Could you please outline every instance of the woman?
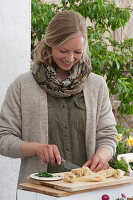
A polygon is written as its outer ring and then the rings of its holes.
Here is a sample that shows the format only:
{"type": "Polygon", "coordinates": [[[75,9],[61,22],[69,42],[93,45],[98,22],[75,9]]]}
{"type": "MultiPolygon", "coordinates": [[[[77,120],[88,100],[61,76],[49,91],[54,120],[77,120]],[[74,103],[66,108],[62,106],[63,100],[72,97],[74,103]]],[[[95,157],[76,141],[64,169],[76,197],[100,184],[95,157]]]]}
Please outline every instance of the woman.
{"type": "Polygon", "coordinates": [[[116,123],[112,111],[107,86],[103,78],[91,72],[91,66],[87,51],[88,47],[87,43],[87,29],[84,18],[74,11],[62,11],[53,18],[47,29],[46,37],[37,47],[34,52],[34,64],[30,72],[20,75],[10,86],[7,91],[5,99],[1,110],[0,119],[0,154],[14,158],[21,158],[21,164],[19,176],[19,182],[25,182],[26,178],[29,174],[41,171],[56,172],[66,171],[61,163],[61,157],[74,163],[80,166],[87,166],[96,172],[102,169],[109,168],[108,162],[111,158],[115,151],[117,143],[117,133],[115,127],[116,123]]]}

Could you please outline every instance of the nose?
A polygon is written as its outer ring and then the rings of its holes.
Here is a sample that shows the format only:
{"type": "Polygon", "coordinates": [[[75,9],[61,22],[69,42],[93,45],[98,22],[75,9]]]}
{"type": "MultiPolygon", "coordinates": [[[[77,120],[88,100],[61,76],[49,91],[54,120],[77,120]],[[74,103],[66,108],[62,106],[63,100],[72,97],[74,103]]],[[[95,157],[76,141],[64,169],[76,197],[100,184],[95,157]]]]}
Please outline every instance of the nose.
{"type": "Polygon", "coordinates": [[[70,54],[66,57],[66,61],[69,62],[73,62],[74,58],[74,56],[72,52],[71,54],[70,54]]]}

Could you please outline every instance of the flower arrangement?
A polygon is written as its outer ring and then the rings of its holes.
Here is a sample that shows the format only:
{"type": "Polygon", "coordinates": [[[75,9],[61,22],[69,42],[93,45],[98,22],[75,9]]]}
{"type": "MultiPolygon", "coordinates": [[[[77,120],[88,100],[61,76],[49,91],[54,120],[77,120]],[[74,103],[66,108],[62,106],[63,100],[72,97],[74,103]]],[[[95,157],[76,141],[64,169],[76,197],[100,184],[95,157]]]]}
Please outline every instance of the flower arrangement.
{"type": "Polygon", "coordinates": [[[133,136],[132,138],[131,133],[133,133],[133,129],[126,129],[121,126],[122,125],[118,125],[116,126],[118,133],[119,133],[117,137],[118,143],[117,150],[116,148],[116,153],[117,155],[127,153],[133,153],[133,136]]]}
{"type": "Polygon", "coordinates": [[[113,157],[109,162],[109,165],[113,168],[117,169],[118,168],[124,171],[127,175],[129,171],[129,166],[132,170],[133,168],[133,162],[131,163],[127,163],[126,161],[122,160],[118,161],[117,158],[118,155],[128,153],[133,153],[133,136],[131,136],[131,133],[133,133],[133,129],[126,129],[119,125],[116,126],[118,133],[118,138],[117,136],[118,144],[116,149],[116,153],[113,157]]]}
{"type": "MultiPolygon", "coordinates": [[[[121,193],[121,197],[116,199],[117,200],[127,200],[127,198],[125,194],[121,193]]],[[[110,199],[109,195],[105,194],[101,196],[103,197],[100,199],[105,200],[109,200],[110,199]]]]}

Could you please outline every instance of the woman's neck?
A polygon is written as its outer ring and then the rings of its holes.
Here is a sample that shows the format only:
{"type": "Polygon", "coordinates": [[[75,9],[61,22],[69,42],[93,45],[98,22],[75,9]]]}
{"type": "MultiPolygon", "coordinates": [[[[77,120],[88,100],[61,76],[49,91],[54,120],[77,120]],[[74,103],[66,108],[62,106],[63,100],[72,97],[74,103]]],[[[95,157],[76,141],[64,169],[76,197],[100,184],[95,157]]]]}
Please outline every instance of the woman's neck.
{"type": "Polygon", "coordinates": [[[61,79],[61,81],[64,81],[69,75],[69,71],[64,71],[59,68],[56,68],[56,73],[57,77],[61,79]]]}

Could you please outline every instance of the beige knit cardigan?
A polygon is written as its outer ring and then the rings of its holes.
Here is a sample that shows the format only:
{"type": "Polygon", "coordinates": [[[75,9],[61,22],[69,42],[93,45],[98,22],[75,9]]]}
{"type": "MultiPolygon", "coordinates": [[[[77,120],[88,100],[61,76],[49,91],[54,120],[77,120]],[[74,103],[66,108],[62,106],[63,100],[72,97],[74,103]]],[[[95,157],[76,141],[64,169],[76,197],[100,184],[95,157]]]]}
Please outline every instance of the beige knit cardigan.
{"type": "MultiPolygon", "coordinates": [[[[22,158],[21,163],[19,177],[19,182],[25,182],[26,178],[29,174],[41,171],[47,170],[47,164],[42,163],[39,157],[35,156],[23,158],[20,152],[20,146],[24,141],[33,142],[38,142],[46,144],[48,143],[48,120],[47,99],[47,95],[40,87],[35,80],[31,72],[31,71],[21,75],[12,83],[8,89],[1,109],[0,118],[0,154],[6,156],[13,158],[22,158]]],[[[114,155],[117,143],[117,133],[115,127],[116,124],[114,116],[112,112],[111,102],[110,104],[108,89],[106,83],[102,77],[93,73],[92,72],[89,76],[83,89],[86,107],[86,151],[88,160],[94,155],[96,150],[102,146],[109,148],[114,155]]]]}

